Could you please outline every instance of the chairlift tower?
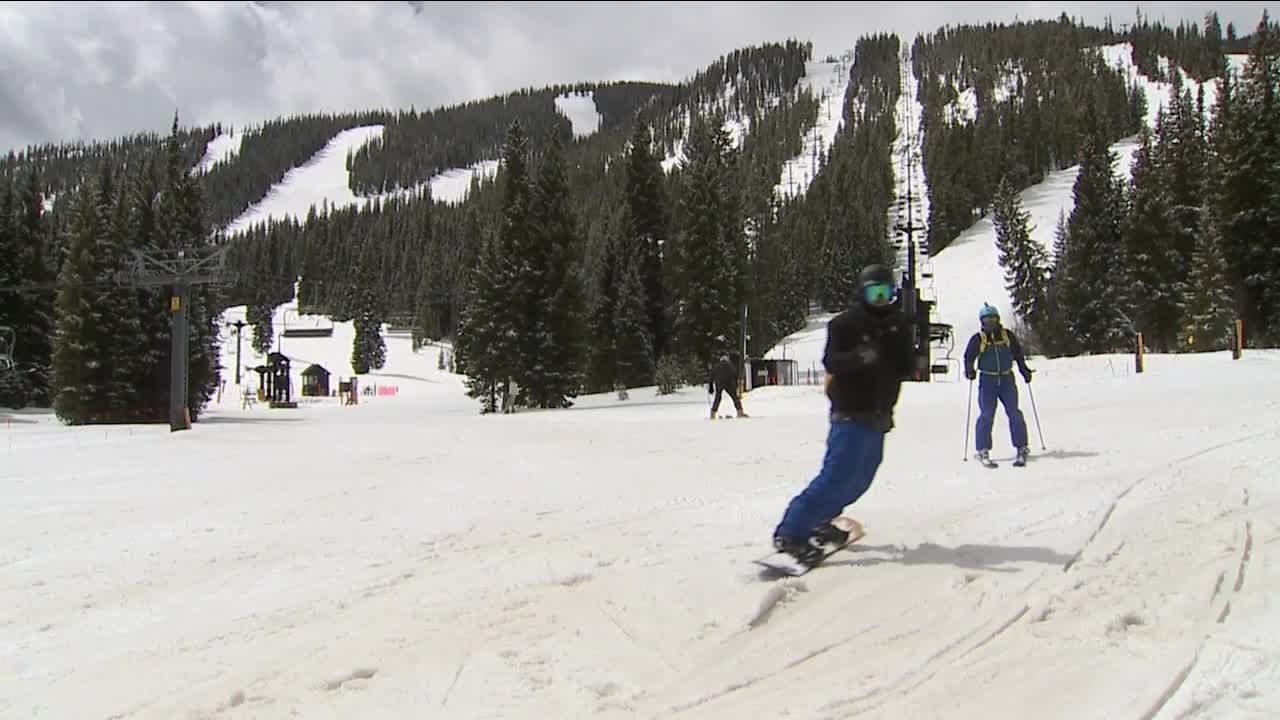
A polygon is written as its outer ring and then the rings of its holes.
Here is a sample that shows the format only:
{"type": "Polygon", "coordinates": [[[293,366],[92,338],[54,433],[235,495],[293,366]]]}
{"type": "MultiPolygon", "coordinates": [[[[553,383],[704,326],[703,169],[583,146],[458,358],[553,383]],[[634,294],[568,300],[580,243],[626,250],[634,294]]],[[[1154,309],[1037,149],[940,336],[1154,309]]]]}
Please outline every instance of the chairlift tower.
{"type": "Polygon", "coordinates": [[[227,245],[197,248],[178,248],[148,251],[132,250],[133,258],[128,268],[117,273],[116,280],[118,284],[130,287],[171,287],[169,310],[171,315],[171,354],[169,415],[171,432],[190,429],[190,417],[187,403],[189,380],[189,354],[187,300],[191,286],[223,284],[235,281],[235,273],[226,268],[227,245]]]}

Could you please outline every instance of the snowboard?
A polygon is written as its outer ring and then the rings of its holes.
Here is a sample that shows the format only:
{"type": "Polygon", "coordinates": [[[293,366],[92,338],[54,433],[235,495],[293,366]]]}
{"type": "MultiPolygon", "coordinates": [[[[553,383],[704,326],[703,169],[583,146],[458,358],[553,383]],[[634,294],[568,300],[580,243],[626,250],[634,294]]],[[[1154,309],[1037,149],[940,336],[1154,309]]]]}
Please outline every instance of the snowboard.
{"type": "Polygon", "coordinates": [[[846,515],[841,515],[831,521],[832,525],[851,533],[843,543],[826,543],[822,556],[815,565],[809,566],[802,563],[789,554],[779,551],[757,558],[753,562],[764,567],[773,573],[791,577],[801,576],[822,565],[832,555],[848,547],[865,536],[865,529],[859,521],[846,515]]]}

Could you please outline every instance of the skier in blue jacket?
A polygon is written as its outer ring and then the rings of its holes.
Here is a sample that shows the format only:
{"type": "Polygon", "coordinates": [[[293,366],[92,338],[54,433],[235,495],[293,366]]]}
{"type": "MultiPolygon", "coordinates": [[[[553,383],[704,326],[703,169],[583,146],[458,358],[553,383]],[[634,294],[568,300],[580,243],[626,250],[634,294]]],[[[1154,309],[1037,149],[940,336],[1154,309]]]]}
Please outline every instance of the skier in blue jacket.
{"type": "Polygon", "coordinates": [[[823,541],[843,541],[848,534],[830,524],[841,512],[867,492],[882,461],[886,433],[893,427],[893,412],[899,397],[902,382],[910,377],[913,361],[912,326],[895,296],[895,284],[891,272],[883,266],[870,265],[859,274],[859,301],[830,321],[823,361],[827,374],[826,394],[830,402],[830,424],[825,455],[819,472],[802,492],[792,499],[774,533],[774,548],[797,558],[800,562],[811,566],[821,558],[823,541]]]}
{"type": "Polygon", "coordinates": [[[1028,366],[1017,336],[1002,326],[997,309],[985,303],[979,313],[980,330],[970,338],[964,356],[966,378],[972,381],[980,375],[978,394],[979,414],[975,430],[977,457],[985,463],[990,462],[989,453],[993,443],[992,435],[997,402],[1003,405],[1008,419],[1012,443],[1017,450],[1017,463],[1025,462],[1029,452],[1027,425],[1018,404],[1018,394],[1013,372],[1015,363],[1026,383],[1031,383],[1033,370],[1028,366]]]}

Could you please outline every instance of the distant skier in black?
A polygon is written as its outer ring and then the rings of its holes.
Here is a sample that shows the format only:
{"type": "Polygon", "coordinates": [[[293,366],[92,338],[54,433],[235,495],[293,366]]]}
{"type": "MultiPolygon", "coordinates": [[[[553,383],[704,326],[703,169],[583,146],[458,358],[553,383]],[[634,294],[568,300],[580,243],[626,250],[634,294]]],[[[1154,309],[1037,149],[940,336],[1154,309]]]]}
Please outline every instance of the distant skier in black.
{"type": "Polygon", "coordinates": [[[878,265],[869,265],[858,275],[858,298],[853,307],[830,320],[823,361],[827,374],[826,393],[830,401],[830,425],[825,456],[819,473],[801,493],[792,499],[774,533],[774,547],[810,565],[821,557],[821,543],[830,540],[842,541],[848,535],[829,523],[867,492],[882,461],[885,436],[893,427],[893,413],[904,380],[909,379],[913,364],[911,324],[896,298],[896,287],[890,270],[878,265]]]}
{"type": "Polygon", "coordinates": [[[993,443],[993,429],[997,402],[1003,405],[1007,416],[1012,442],[1016,450],[1015,464],[1024,464],[1029,454],[1027,425],[1018,403],[1018,394],[1013,372],[1015,364],[1026,383],[1031,383],[1033,370],[1028,367],[1022,348],[1016,335],[1002,326],[997,308],[985,303],[979,313],[980,330],[969,339],[964,356],[966,378],[972,381],[981,374],[978,390],[979,417],[976,422],[975,437],[978,460],[990,465],[989,453],[993,443]]]}
{"type": "Polygon", "coordinates": [[[743,408],[737,393],[738,381],[738,369],[736,364],[732,362],[727,354],[722,354],[717,365],[712,370],[708,390],[709,394],[714,392],[714,399],[710,411],[710,419],[715,420],[720,405],[722,393],[728,395],[734,406],[738,417],[742,418],[749,417],[743,408]]]}

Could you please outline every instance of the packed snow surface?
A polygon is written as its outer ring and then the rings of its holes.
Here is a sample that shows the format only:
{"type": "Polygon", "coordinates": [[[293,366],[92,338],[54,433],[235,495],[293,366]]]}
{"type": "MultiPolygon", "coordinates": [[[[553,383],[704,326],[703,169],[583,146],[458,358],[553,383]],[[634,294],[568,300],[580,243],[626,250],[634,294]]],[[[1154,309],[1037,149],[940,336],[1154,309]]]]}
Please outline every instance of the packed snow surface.
{"type": "MultiPolygon", "coordinates": [[[[170,433],[165,426],[62,427],[40,411],[0,416],[0,718],[558,717],[649,718],[1022,718],[1034,703],[1044,718],[1275,717],[1280,711],[1280,566],[1276,561],[1280,401],[1272,392],[1280,354],[1147,356],[1147,372],[1137,376],[1125,356],[1036,362],[1035,401],[1020,387],[1035,451],[1028,468],[1013,468],[1004,415],[996,421],[996,470],[965,460],[967,382],[907,385],[876,485],[851,511],[870,533],[858,546],[799,580],[761,580],[754,566],[787,502],[813,476],[823,456],[827,406],[818,386],[765,387],[745,396],[750,419],[708,422],[706,388],[584,397],[572,409],[480,417],[457,376],[437,370],[438,346],[411,353],[408,339],[390,340],[388,367],[361,379],[376,391],[354,407],[308,397],[297,410],[245,409],[231,384],[192,431],[170,433]]],[[[351,337],[283,340],[297,377],[308,361],[340,363],[351,337]]]]}

